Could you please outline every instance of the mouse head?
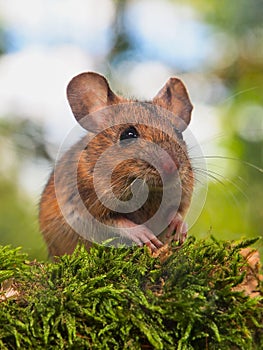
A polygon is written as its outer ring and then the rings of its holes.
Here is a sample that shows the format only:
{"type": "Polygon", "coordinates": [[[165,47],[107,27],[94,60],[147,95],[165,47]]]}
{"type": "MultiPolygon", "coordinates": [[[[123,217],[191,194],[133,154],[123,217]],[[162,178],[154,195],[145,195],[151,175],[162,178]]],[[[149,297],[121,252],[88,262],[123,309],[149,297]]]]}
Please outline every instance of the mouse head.
{"type": "Polygon", "coordinates": [[[85,167],[84,174],[91,173],[93,178],[98,179],[98,185],[103,190],[111,187],[118,198],[130,192],[125,190],[136,179],[141,179],[156,191],[164,186],[163,179],[168,183],[174,182],[175,177],[179,174],[182,187],[189,187],[192,180],[191,166],[188,158],[186,146],[183,140],[182,133],[190,122],[192,106],[185,87],[179,79],[171,77],[150,103],[139,103],[125,99],[117,95],[111,90],[107,81],[104,77],[96,73],[82,73],[71,80],[67,89],[67,96],[74,115],[79,124],[96,135],[89,142],[88,152],[83,152],[84,161],[80,163],[85,167]]]}
{"type": "MultiPolygon", "coordinates": [[[[107,126],[110,116],[106,113],[93,113],[114,105],[126,103],[131,101],[117,95],[112,91],[105,77],[96,73],[90,72],[86,72],[78,75],[71,80],[67,88],[67,94],[68,100],[74,115],[78,123],[86,129],[92,132],[97,132],[103,129],[107,126]]],[[[170,121],[181,133],[188,125],[191,118],[192,106],[186,89],[182,81],[175,77],[171,77],[153,99],[151,103],[167,110],[170,112],[170,121]]]]}

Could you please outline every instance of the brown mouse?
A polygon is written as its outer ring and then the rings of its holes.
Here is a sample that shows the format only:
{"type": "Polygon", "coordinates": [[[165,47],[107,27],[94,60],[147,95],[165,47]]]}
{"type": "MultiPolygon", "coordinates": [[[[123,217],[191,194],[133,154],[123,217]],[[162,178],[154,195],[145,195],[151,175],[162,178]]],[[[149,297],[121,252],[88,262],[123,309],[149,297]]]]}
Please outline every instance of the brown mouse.
{"type": "Polygon", "coordinates": [[[186,237],[187,229],[183,219],[189,207],[193,190],[193,173],[185,142],[182,133],[189,123],[191,118],[192,105],[185,87],[179,79],[171,77],[151,102],[141,102],[126,99],[115,94],[104,77],[96,73],[89,72],[80,74],[71,80],[67,88],[67,97],[76,120],[88,131],[87,135],[69,149],[56,164],[41,197],[39,219],[42,232],[51,256],[57,256],[73,252],[78,242],[82,241],[89,250],[93,242],[101,243],[108,239],[109,244],[136,244],[140,246],[146,244],[154,252],[168,241],[174,239],[183,242],[186,237]]]}

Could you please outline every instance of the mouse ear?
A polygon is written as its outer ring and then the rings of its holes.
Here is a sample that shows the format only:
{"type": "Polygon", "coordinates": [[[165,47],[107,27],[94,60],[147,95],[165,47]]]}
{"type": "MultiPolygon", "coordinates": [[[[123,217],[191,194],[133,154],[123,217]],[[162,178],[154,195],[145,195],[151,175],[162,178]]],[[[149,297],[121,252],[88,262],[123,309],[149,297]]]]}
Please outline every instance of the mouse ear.
{"type": "Polygon", "coordinates": [[[74,77],[69,83],[67,87],[67,97],[73,113],[76,119],[81,126],[88,130],[95,132],[98,130],[102,129],[105,122],[105,113],[93,113],[108,106],[122,102],[123,99],[114,94],[110,88],[106,78],[96,73],[90,72],[85,73],[82,73],[74,77]]]}
{"type": "Polygon", "coordinates": [[[193,107],[190,100],[186,89],[184,85],[180,79],[173,77],[168,80],[164,86],[153,99],[153,103],[168,110],[173,113],[175,117],[172,121],[181,132],[187,127],[190,122],[191,118],[191,114],[193,107]]]}

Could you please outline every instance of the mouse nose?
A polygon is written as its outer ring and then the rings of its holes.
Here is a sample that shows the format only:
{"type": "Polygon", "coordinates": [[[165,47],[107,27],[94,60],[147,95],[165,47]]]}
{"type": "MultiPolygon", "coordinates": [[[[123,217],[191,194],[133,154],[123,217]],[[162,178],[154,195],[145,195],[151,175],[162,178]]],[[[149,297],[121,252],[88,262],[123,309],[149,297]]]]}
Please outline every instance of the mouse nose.
{"type": "Polygon", "coordinates": [[[166,157],[162,157],[160,160],[161,171],[164,178],[169,178],[169,177],[174,175],[178,170],[179,166],[178,167],[178,162],[177,162],[170,157],[168,156],[166,157]]]}
{"type": "Polygon", "coordinates": [[[172,161],[168,161],[170,162],[165,162],[162,164],[162,168],[165,175],[170,175],[174,174],[177,170],[178,168],[176,164],[172,161]]]}

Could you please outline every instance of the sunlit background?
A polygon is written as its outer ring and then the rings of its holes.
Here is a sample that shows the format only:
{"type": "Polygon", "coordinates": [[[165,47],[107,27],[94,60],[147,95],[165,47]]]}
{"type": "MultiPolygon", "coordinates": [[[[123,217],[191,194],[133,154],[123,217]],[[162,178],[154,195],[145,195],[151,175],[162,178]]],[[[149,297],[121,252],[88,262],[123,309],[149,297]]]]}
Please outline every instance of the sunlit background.
{"type": "MultiPolygon", "coordinates": [[[[37,218],[38,204],[41,192],[51,170],[60,144],[70,129],[76,124],[66,100],[65,90],[68,82],[74,75],[84,71],[97,71],[107,76],[113,89],[129,97],[148,99],[154,96],[170,76],[177,75],[185,82],[195,107],[191,124],[191,129],[203,149],[209,171],[209,188],[206,202],[201,214],[189,233],[201,238],[212,234],[221,239],[236,239],[263,235],[263,177],[262,173],[263,161],[263,0],[238,1],[178,0],[13,0],[0,0],[0,205],[0,244],[10,244],[21,247],[33,257],[46,258],[45,245],[38,230],[37,218]]],[[[198,179],[205,185],[205,176],[198,179]]]]}

